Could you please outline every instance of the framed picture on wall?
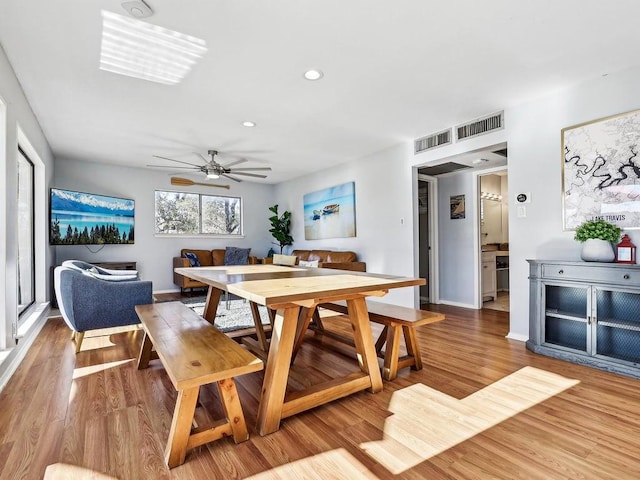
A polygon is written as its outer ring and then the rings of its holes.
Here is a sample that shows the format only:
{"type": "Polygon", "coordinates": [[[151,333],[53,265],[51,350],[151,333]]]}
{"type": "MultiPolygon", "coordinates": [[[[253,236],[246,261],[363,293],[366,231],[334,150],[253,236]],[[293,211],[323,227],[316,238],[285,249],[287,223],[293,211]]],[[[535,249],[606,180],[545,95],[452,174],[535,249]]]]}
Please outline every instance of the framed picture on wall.
{"type": "Polygon", "coordinates": [[[465,219],[465,195],[456,195],[450,197],[450,219],[465,219]]]}
{"type": "Polygon", "coordinates": [[[563,203],[563,226],[565,230],[573,230],[584,221],[602,219],[625,229],[640,228],[640,136],[640,109],[580,124],[562,129],[563,203]]]}
{"type": "Polygon", "coordinates": [[[356,237],[355,196],[355,182],[349,182],[318,191],[305,194],[303,200],[305,239],[311,240],[334,238],[356,237]]]}

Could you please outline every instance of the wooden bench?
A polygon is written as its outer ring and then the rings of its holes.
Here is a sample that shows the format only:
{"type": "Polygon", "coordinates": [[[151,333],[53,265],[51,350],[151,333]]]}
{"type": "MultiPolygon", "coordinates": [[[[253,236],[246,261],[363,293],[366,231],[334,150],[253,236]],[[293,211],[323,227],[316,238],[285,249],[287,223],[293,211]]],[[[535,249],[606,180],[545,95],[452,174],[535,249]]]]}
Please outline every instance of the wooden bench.
{"type": "MultiPolygon", "coordinates": [[[[445,319],[445,314],[376,302],[366,302],[370,321],[385,326],[375,344],[378,356],[383,359],[382,377],[387,380],[395,379],[399,368],[411,367],[414,371],[422,369],[422,362],[416,332],[416,327],[440,321],[445,319]],[[403,332],[407,355],[400,357],[400,332],[403,332]]],[[[353,345],[353,339],[337,333],[325,330],[317,311],[314,315],[314,329],[341,342],[353,345]]],[[[323,303],[318,306],[320,307],[348,315],[347,304],[343,302],[323,303]]]]}
{"type": "Polygon", "coordinates": [[[169,468],[184,464],[187,450],[226,436],[233,436],[235,443],[246,441],[249,435],[233,377],[263,370],[263,362],[179,301],[147,305],[138,305],[135,309],[142,323],[145,333],[138,361],[138,369],[145,369],[153,358],[159,358],[178,393],[170,431],[165,453],[165,460],[169,468]],[[218,395],[226,417],[208,426],[191,429],[200,386],[216,382],[218,395]]]}

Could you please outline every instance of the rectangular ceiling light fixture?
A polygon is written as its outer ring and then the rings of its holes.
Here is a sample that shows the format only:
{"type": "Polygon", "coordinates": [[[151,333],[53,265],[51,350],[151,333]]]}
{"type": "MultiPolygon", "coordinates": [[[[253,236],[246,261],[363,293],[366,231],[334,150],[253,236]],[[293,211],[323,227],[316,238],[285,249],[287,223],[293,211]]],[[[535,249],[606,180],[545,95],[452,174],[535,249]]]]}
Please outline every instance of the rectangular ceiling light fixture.
{"type": "Polygon", "coordinates": [[[131,18],[102,10],[103,26],[100,65],[101,70],[169,85],[177,84],[186,76],[196,62],[206,54],[207,48],[204,40],[131,18]]]}

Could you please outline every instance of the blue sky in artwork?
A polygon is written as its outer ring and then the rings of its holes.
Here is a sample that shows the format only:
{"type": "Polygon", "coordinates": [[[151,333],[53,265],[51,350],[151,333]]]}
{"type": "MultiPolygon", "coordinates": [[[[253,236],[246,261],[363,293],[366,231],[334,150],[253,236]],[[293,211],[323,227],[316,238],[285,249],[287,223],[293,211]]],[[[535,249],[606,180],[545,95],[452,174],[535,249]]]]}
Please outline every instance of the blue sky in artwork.
{"type": "Polygon", "coordinates": [[[334,186],[326,189],[310,193],[304,195],[304,205],[309,205],[351,195],[353,195],[355,188],[355,182],[349,182],[343,184],[334,186]]]}

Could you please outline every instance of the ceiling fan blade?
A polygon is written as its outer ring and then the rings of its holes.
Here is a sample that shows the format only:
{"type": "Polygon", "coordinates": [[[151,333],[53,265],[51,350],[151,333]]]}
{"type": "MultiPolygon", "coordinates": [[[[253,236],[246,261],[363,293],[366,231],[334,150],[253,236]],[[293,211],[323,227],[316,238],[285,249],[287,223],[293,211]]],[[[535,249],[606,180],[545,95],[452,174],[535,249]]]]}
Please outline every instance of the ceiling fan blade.
{"type": "Polygon", "coordinates": [[[145,165],[148,167],[157,168],[176,169],[181,169],[196,170],[199,168],[197,167],[186,167],[169,165],[165,166],[157,165],[145,165]]]}
{"type": "Polygon", "coordinates": [[[267,178],[267,176],[265,175],[255,174],[243,172],[236,171],[232,170],[230,173],[235,175],[239,175],[248,176],[259,178],[267,178]]]}
{"type": "Polygon", "coordinates": [[[208,159],[203,156],[203,155],[198,152],[193,152],[193,153],[201,158],[205,163],[205,164],[209,164],[211,161],[211,159],[208,159]]]}
{"type": "Polygon", "coordinates": [[[245,168],[233,168],[232,170],[233,172],[248,171],[272,171],[271,167],[247,167],[245,168]]]}
{"type": "Polygon", "coordinates": [[[196,182],[188,179],[177,177],[171,177],[171,185],[186,186],[200,185],[204,186],[222,188],[228,189],[231,187],[228,185],[215,184],[196,182]]]}
{"type": "Polygon", "coordinates": [[[241,182],[242,180],[235,178],[227,174],[222,173],[221,176],[225,177],[237,182],[241,182]]]}
{"type": "Polygon", "coordinates": [[[248,160],[243,158],[244,159],[238,159],[231,162],[223,165],[224,168],[227,168],[240,163],[246,162],[248,160]]]}
{"type": "Polygon", "coordinates": [[[185,164],[190,165],[194,167],[200,167],[199,165],[183,161],[170,158],[156,155],[153,155],[153,157],[167,160],[185,164]]]}

